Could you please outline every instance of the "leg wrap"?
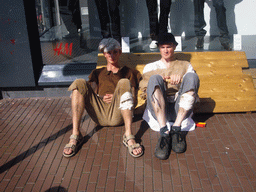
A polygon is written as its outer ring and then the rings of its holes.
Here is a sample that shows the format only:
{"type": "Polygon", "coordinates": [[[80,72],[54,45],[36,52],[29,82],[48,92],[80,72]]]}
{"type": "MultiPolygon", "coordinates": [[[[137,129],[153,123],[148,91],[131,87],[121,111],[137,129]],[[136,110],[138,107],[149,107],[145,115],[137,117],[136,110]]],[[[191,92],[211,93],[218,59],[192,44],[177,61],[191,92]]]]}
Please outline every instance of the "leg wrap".
{"type": "Polygon", "coordinates": [[[133,106],[133,97],[131,93],[130,92],[126,92],[121,96],[120,101],[120,108],[121,110],[125,110],[127,109],[131,110],[131,109],[133,106]]]}
{"type": "Polygon", "coordinates": [[[180,107],[186,110],[186,111],[190,110],[193,106],[195,99],[195,97],[190,95],[191,94],[185,93],[181,96],[179,104],[179,108],[180,107]]]}

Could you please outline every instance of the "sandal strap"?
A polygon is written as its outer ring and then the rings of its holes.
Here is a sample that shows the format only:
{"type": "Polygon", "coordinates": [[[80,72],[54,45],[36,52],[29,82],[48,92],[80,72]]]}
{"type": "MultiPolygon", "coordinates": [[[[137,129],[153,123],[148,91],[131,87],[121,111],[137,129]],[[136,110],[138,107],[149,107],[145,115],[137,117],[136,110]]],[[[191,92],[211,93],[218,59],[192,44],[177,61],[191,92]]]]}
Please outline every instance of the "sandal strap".
{"type": "Polygon", "coordinates": [[[141,153],[137,155],[133,154],[133,150],[137,148],[141,148],[140,147],[142,148],[142,146],[138,143],[136,143],[132,145],[128,145],[128,141],[132,139],[136,140],[135,139],[135,136],[134,135],[130,135],[126,136],[124,133],[123,138],[123,144],[127,147],[129,152],[131,156],[135,157],[139,157],[143,155],[143,148],[142,151],[141,153]]]}
{"type": "Polygon", "coordinates": [[[128,135],[127,137],[126,135],[126,140],[127,142],[132,139],[135,139],[135,136],[133,135],[128,135]]]}
{"type": "Polygon", "coordinates": [[[128,146],[128,148],[130,155],[132,155],[134,157],[139,157],[143,155],[143,149],[142,152],[139,154],[135,155],[133,152],[133,150],[138,148],[142,148],[142,146],[138,143],[128,146]]]}
{"type": "Polygon", "coordinates": [[[140,144],[136,143],[134,144],[129,146],[132,150],[138,148],[142,147],[141,146],[140,144]]]}
{"type": "Polygon", "coordinates": [[[73,139],[77,141],[80,139],[80,134],[78,135],[73,135],[73,133],[70,137],[70,139],[73,139]]]}
{"type": "Polygon", "coordinates": [[[69,143],[65,145],[64,149],[69,148],[71,148],[74,152],[76,145],[72,144],[69,144],[69,143]]]}

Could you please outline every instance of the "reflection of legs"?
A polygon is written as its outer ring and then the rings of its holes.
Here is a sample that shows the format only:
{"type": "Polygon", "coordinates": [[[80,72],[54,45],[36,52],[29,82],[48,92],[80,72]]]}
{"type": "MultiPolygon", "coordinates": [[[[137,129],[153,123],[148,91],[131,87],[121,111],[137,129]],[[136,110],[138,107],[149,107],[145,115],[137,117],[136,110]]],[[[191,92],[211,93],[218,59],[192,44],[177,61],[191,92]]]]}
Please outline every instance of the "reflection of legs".
{"type": "Polygon", "coordinates": [[[157,4],[157,0],[146,0],[148,11],[149,18],[150,30],[150,36],[152,40],[157,40],[158,30],[158,21],[157,4]]]}
{"type": "Polygon", "coordinates": [[[156,146],[155,151],[155,156],[158,158],[163,160],[168,158],[170,153],[170,138],[168,129],[166,123],[166,100],[165,87],[163,79],[160,75],[153,75],[152,77],[151,75],[149,82],[148,81],[147,96],[147,107],[151,112],[153,116],[158,122],[161,128],[160,131],[160,137],[156,146]]]}
{"type": "Polygon", "coordinates": [[[74,1],[69,1],[69,5],[68,6],[69,8],[72,12],[72,19],[77,28],[77,30],[81,29],[82,28],[81,17],[80,12],[80,8],[79,1],[77,0],[72,0],[74,1]]]}
{"type": "Polygon", "coordinates": [[[194,12],[195,16],[194,21],[194,25],[195,33],[198,39],[197,42],[196,47],[199,48],[203,48],[204,41],[204,37],[206,33],[206,29],[205,31],[204,28],[206,25],[204,18],[204,6],[205,0],[194,0],[194,12]]]}
{"type": "Polygon", "coordinates": [[[104,39],[105,38],[110,37],[110,19],[108,13],[108,8],[107,1],[105,0],[95,0],[95,1],[97,8],[100,21],[101,29],[101,33],[104,39]]]}
{"type": "Polygon", "coordinates": [[[108,0],[109,12],[111,20],[111,29],[112,37],[119,41],[120,43],[121,41],[120,24],[120,15],[119,10],[120,0],[108,0]]]}
{"type": "Polygon", "coordinates": [[[206,23],[204,19],[204,6],[205,0],[194,0],[194,12],[195,16],[194,21],[194,27],[196,35],[197,36],[205,36],[206,33],[206,29],[205,31],[204,28],[206,25],[206,23]]]}
{"type": "Polygon", "coordinates": [[[227,27],[226,18],[226,7],[225,9],[223,0],[213,0],[213,6],[215,7],[217,20],[217,24],[220,31],[220,41],[224,48],[228,50],[232,48],[229,47],[229,32],[227,27]]]}
{"type": "Polygon", "coordinates": [[[168,20],[168,14],[169,16],[172,1],[170,0],[160,0],[160,12],[159,27],[159,32],[167,32],[168,20]]]}

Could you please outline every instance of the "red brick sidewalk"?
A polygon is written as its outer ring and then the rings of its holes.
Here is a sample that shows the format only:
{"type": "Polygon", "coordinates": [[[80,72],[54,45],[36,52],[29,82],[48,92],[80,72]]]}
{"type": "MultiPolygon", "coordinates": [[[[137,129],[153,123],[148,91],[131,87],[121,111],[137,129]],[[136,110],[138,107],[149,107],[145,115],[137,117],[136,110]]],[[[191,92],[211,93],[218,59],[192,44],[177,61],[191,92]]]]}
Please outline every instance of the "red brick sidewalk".
{"type": "Polygon", "coordinates": [[[145,148],[145,153],[143,157],[136,159],[132,158],[122,143],[122,137],[125,127],[97,127],[86,114],[83,119],[82,132],[85,137],[85,143],[81,148],[77,155],[69,159],[62,156],[63,147],[68,141],[72,129],[71,118],[70,100],[67,96],[62,98],[32,98],[7,100],[0,100],[0,158],[0,191],[103,191],[143,191],[147,192],[154,191],[229,191],[256,191],[256,113],[247,114],[241,113],[229,114],[199,115],[195,116],[195,120],[207,122],[206,128],[198,128],[194,131],[187,134],[187,151],[183,154],[176,154],[172,152],[168,160],[161,161],[154,157],[154,149],[159,135],[155,132],[150,130],[142,119],[133,123],[134,132],[145,148]]]}

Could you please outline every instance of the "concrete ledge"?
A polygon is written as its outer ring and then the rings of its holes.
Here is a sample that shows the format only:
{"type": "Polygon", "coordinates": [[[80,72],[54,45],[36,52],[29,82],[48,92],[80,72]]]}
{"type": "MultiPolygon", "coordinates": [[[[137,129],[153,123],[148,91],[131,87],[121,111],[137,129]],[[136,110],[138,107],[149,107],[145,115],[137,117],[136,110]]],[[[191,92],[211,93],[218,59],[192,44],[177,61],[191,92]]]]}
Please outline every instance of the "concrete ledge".
{"type": "Polygon", "coordinates": [[[96,63],[71,63],[73,64],[59,65],[45,65],[43,69],[40,77],[38,83],[39,86],[52,86],[65,85],[67,86],[71,84],[75,79],[82,78],[88,80],[88,77],[92,70],[96,68],[96,63]]]}
{"type": "Polygon", "coordinates": [[[56,97],[69,96],[70,94],[71,93],[66,90],[68,90],[68,86],[60,86],[56,87],[45,87],[21,88],[17,88],[5,89],[1,91],[2,97],[4,99],[10,99],[21,98],[40,97],[56,97]]]}

